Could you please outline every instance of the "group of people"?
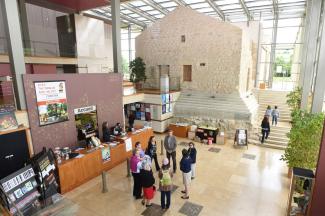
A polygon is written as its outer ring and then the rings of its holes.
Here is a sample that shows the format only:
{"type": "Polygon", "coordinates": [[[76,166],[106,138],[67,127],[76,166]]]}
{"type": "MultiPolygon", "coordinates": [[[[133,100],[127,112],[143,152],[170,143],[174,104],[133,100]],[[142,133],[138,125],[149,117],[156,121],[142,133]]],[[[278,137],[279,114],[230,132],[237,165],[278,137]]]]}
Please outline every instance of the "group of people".
{"type": "MultiPolygon", "coordinates": [[[[151,200],[154,198],[156,191],[155,185],[156,181],[152,169],[152,159],[155,164],[155,168],[158,173],[159,183],[159,187],[161,194],[161,208],[165,210],[169,209],[171,201],[171,192],[173,188],[172,179],[177,170],[176,154],[177,144],[175,136],[173,135],[173,131],[169,130],[167,135],[164,140],[164,145],[166,152],[166,157],[162,159],[161,167],[158,161],[156,140],[154,136],[150,137],[146,150],[143,150],[140,142],[137,142],[133,150],[131,159],[130,160],[130,169],[134,180],[133,191],[133,196],[137,199],[142,199],[141,203],[147,207],[151,207],[151,200]],[[172,159],[173,163],[172,169],[170,166],[170,159],[172,159]]],[[[190,141],[188,149],[182,149],[182,158],[180,161],[180,169],[182,173],[184,188],[181,192],[184,194],[180,197],[184,199],[189,199],[189,188],[191,181],[195,176],[196,155],[197,153],[194,143],[190,141]]]]}
{"type": "Polygon", "coordinates": [[[270,120],[272,117],[272,126],[277,126],[278,120],[279,116],[280,118],[280,113],[277,106],[275,106],[273,110],[271,107],[272,106],[268,106],[265,112],[265,114],[261,124],[261,131],[262,135],[261,142],[263,144],[266,138],[267,140],[271,131],[270,128],[270,120]]]}

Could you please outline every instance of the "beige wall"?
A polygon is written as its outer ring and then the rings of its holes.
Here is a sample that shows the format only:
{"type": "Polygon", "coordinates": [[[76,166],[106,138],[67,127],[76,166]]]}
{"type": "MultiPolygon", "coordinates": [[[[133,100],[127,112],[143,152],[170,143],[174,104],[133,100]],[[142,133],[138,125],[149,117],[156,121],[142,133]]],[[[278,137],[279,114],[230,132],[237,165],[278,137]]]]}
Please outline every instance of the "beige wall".
{"type": "Polygon", "coordinates": [[[142,57],[147,65],[147,73],[149,78],[158,74],[157,65],[170,65],[170,76],[175,77],[179,76],[183,81],[183,65],[192,65],[192,82],[181,82],[181,89],[197,90],[210,92],[227,93],[235,92],[239,90],[239,79],[246,84],[240,88],[245,89],[247,80],[243,80],[247,70],[243,68],[241,73],[240,63],[245,63],[245,68],[250,64],[249,49],[242,53],[242,45],[247,49],[250,45],[248,35],[243,39],[243,32],[240,28],[228,23],[222,22],[184,7],[179,7],[162,19],[158,21],[146,30],[136,38],[136,56],[142,57]],[[181,43],[181,35],[185,35],[186,39],[185,43],[181,43]],[[200,66],[200,63],[205,63],[205,66],[200,66]],[[248,63],[244,59],[248,59],[248,63]],[[240,59],[243,55],[243,60],[240,59]]]}
{"type": "Polygon", "coordinates": [[[113,67],[112,40],[112,27],[101,20],[96,19],[76,14],[75,18],[77,49],[79,73],[107,73],[112,71],[113,67]]]}

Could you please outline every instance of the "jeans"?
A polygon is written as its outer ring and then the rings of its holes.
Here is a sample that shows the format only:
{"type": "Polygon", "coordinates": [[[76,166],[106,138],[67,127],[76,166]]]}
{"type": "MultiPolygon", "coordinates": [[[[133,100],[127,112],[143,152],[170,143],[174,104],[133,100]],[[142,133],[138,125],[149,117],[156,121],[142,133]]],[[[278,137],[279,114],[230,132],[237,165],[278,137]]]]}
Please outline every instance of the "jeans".
{"type": "Polygon", "coordinates": [[[194,178],[195,177],[196,169],[195,170],[196,166],[196,163],[192,163],[191,166],[191,177],[194,178]]]}
{"type": "Polygon", "coordinates": [[[151,159],[154,159],[156,170],[159,171],[160,169],[159,162],[158,164],[157,154],[153,154],[155,155],[152,155],[151,159]]]}
{"type": "Polygon", "coordinates": [[[133,179],[134,179],[133,192],[133,196],[137,199],[141,198],[141,194],[142,190],[140,179],[140,173],[132,173],[133,179]]]}
{"type": "Polygon", "coordinates": [[[177,169],[176,164],[176,151],[174,151],[170,153],[166,152],[166,155],[169,161],[169,164],[167,165],[170,165],[170,157],[172,157],[173,163],[173,171],[176,172],[176,167],[177,169]]]}
{"type": "Polygon", "coordinates": [[[262,138],[261,142],[264,143],[264,140],[268,138],[269,132],[269,130],[266,130],[262,129],[262,138]]]}
{"type": "Polygon", "coordinates": [[[278,117],[275,115],[273,116],[272,117],[272,126],[275,122],[275,127],[277,125],[277,121],[278,117]]]}
{"type": "Polygon", "coordinates": [[[164,208],[169,208],[170,206],[171,195],[171,191],[161,191],[161,207],[164,208]],[[166,201],[167,198],[167,203],[166,201]]]}

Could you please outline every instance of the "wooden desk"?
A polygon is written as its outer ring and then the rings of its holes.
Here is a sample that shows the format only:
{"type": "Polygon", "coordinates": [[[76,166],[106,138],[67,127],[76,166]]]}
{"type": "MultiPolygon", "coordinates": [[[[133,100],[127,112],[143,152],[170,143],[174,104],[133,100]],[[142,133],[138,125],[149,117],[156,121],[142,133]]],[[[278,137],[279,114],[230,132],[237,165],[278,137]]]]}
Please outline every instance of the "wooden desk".
{"type": "Polygon", "coordinates": [[[189,129],[190,129],[190,126],[188,125],[184,125],[170,124],[169,127],[169,129],[173,131],[173,135],[175,135],[177,137],[187,138],[189,129]]]}
{"type": "MultiPolygon", "coordinates": [[[[75,158],[64,161],[58,165],[58,169],[60,182],[61,194],[68,192],[88,181],[93,178],[101,174],[102,171],[106,171],[111,169],[123,162],[132,155],[132,151],[126,152],[126,148],[124,142],[114,147],[110,147],[110,161],[102,161],[101,149],[97,149],[91,152],[87,153],[87,150],[82,150],[78,152],[85,155],[81,158],[75,158]]],[[[136,134],[128,133],[128,137],[132,138],[132,145],[134,149],[136,142],[140,141],[144,150],[147,147],[149,138],[153,135],[153,131],[150,127],[136,134]]]]}

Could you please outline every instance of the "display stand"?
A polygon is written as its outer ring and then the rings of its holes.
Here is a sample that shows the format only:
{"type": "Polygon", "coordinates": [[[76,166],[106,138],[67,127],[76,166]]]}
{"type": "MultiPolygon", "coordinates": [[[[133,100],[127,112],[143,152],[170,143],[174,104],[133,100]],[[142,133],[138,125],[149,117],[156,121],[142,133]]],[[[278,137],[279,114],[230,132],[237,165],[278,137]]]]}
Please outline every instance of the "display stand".
{"type": "Polygon", "coordinates": [[[287,216],[295,216],[300,215],[298,216],[308,215],[308,210],[310,206],[309,204],[311,199],[315,176],[312,170],[294,167],[292,170],[293,173],[291,181],[289,197],[288,201],[287,216]]]}
{"type": "Polygon", "coordinates": [[[219,132],[219,129],[214,127],[204,126],[199,126],[196,131],[196,136],[200,138],[201,142],[203,140],[209,140],[207,139],[211,138],[213,143],[216,143],[217,141],[217,136],[219,132]]]}
{"type": "Polygon", "coordinates": [[[236,131],[234,141],[234,146],[246,146],[248,150],[248,138],[247,134],[248,134],[246,129],[236,129],[236,131]]]}
{"type": "Polygon", "coordinates": [[[38,199],[40,195],[37,189],[38,188],[38,184],[35,178],[35,174],[33,169],[31,165],[29,165],[23,168],[0,180],[0,199],[4,207],[6,207],[12,215],[30,215],[39,205],[38,199]]]}

